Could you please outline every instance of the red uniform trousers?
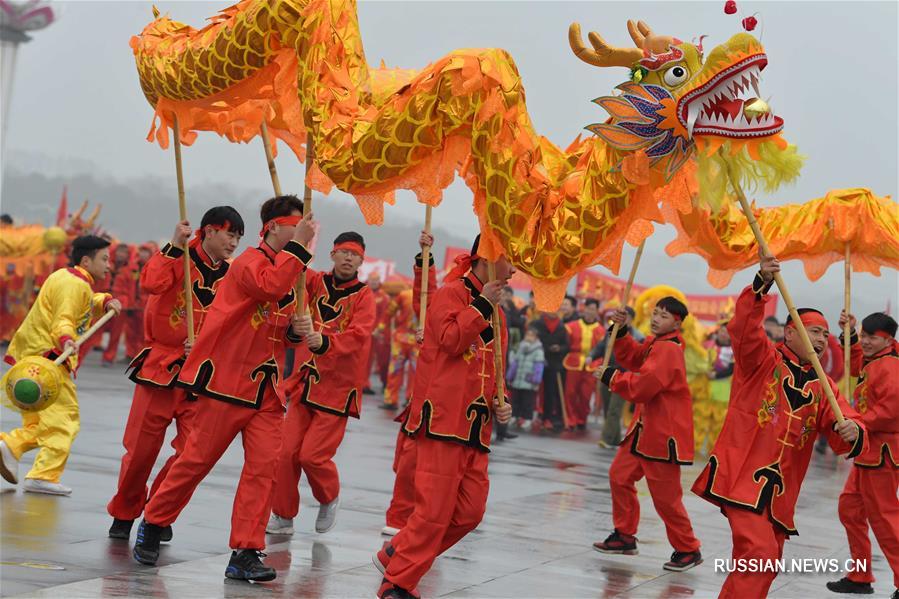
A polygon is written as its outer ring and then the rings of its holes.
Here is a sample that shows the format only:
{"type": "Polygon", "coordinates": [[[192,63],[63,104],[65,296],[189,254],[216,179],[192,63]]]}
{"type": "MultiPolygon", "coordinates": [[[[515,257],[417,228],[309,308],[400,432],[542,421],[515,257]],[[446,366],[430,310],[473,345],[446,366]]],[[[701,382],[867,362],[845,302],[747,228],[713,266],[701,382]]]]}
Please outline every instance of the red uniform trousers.
{"type": "Polygon", "coordinates": [[[177,388],[161,388],[138,384],[135,388],[132,404],[123,438],[123,445],[126,451],[121,463],[117,493],[107,505],[107,512],[114,518],[125,520],[134,520],[142,513],[145,505],[163,483],[171,467],[183,451],[187,443],[196,413],[197,401],[188,401],[185,390],[177,388]],[[155,478],[152,486],[148,492],[147,483],[165,438],[166,431],[174,419],[176,423],[177,433],[171,444],[175,452],[166,462],[155,478]]]}
{"type": "Polygon", "coordinates": [[[565,399],[568,418],[567,426],[585,425],[590,411],[590,399],[596,388],[596,379],[591,372],[580,370],[568,370],[566,375],[565,390],[565,399]]]}
{"type": "Polygon", "coordinates": [[[415,476],[417,457],[417,448],[415,439],[404,433],[401,426],[397,439],[393,469],[396,476],[391,502],[386,513],[386,525],[394,528],[401,529],[405,526],[415,507],[415,476]]]}
{"type": "Polygon", "coordinates": [[[488,467],[488,454],[458,443],[434,440],[421,433],[415,441],[417,454],[415,481],[415,508],[407,523],[391,542],[395,551],[386,570],[385,579],[409,591],[415,589],[422,577],[426,574],[437,557],[451,547],[479,524],[484,514],[489,488],[488,467]]]}
{"type": "Polygon", "coordinates": [[[395,343],[391,351],[389,368],[386,387],[384,393],[384,403],[394,405],[398,403],[401,390],[405,381],[406,396],[411,396],[415,370],[415,361],[419,350],[415,344],[395,343]]]}
{"type": "Polygon", "coordinates": [[[143,348],[143,309],[134,310],[130,309],[122,312],[122,314],[110,321],[109,338],[107,346],[103,354],[103,360],[107,362],[114,362],[117,356],[121,337],[124,332],[126,349],[125,355],[129,359],[134,358],[143,348]]]}
{"type": "MultiPolygon", "coordinates": [[[[744,509],[725,507],[723,511],[732,530],[732,557],[737,566],[736,560],[775,560],[782,558],[784,543],[787,537],[786,533],[772,523],[766,511],[760,514],[744,509]]],[[[723,584],[719,594],[719,599],[764,599],[767,595],[770,587],[777,575],[777,571],[753,572],[741,572],[735,571],[729,573],[723,584]]]]}
{"type": "Polygon", "coordinates": [[[386,333],[382,333],[381,336],[374,336],[372,341],[369,358],[375,373],[385,389],[387,385],[389,365],[390,363],[390,342],[389,338],[385,339],[386,333]]]}
{"type": "Polygon", "coordinates": [[[230,545],[232,549],[263,549],[265,545],[265,529],[271,510],[271,499],[278,456],[281,445],[284,409],[273,388],[268,384],[259,409],[236,405],[202,396],[198,399],[193,429],[183,452],[171,467],[163,483],[145,506],[144,515],[146,521],[159,526],[170,526],[186,506],[196,488],[218,461],[237,435],[241,433],[244,450],[244,462],[232,509],[230,545]]]}
{"type": "Polygon", "coordinates": [[[846,577],[853,581],[862,583],[875,581],[871,566],[872,552],[869,534],[869,525],[893,572],[894,586],[899,589],[899,470],[887,466],[873,469],[856,467],[852,468],[839,499],[839,517],[846,530],[852,560],[865,560],[866,570],[848,573],[846,577]]]}
{"type": "Polygon", "coordinates": [[[615,529],[626,535],[636,535],[640,516],[640,507],[635,483],[645,476],[654,507],[665,524],[668,540],[676,552],[691,552],[699,550],[700,543],[693,533],[690,519],[682,501],[682,489],[680,477],[680,465],[643,459],[630,452],[631,440],[627,440],[626,445],[621,445],[609,469],[609,479],[611,488],[613,521],[615,529]]]}
{"type": "Polygon", "coordinates": [[[298,486],[301,472],[305,473],[314,498],[321,504],[329,503],[338,497],[340,489],[338,469],[332,460],[344,436],[348,418],[308,407],[297,400],[290,404],[284,426],[284,441],[279,455],[272,511],[281,518],[295,518],[299,511],[300,499],[298,486]]]}

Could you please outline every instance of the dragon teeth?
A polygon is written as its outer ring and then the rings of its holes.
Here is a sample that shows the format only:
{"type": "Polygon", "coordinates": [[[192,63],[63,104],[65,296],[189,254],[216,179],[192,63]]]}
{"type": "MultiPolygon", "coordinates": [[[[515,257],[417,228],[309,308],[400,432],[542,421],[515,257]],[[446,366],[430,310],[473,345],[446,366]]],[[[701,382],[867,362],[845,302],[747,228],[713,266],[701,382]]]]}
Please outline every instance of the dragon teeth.
{"type": "Polygon", "coordinates": [[[689,137],[692,138],[695,125],[698,118],[701,112],[704,108],[704,106],[693,103],[689,108],[688,111],[687,128],[689,137]]]}

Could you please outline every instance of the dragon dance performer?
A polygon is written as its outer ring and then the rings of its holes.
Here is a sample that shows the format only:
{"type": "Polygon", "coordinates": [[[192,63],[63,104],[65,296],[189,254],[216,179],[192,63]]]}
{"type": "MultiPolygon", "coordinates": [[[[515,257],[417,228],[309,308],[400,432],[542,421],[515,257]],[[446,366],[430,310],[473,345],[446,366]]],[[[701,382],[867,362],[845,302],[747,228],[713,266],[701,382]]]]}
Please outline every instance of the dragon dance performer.
{"type": "MultiPolygon", "coordinates": [[[[374,272],[367,278],[367,283],[372,292],[376,308],[376,325],[369,354],[369,372],[374,370],[382,386],[382,392],[386,391],[390,357],[390,327],[388,309],[391,299],[382,286],[382,281],[378,272],[374,272]]],[[[369,386],[369,380],[366,379],[366,395],[375,393],[369,386]]]]}
{"type": "Polygon", "coordinates": [[[306,346],[296,351],[294,373],[282,385],[281,393],[291,400],[284,426],[284,438],[277,467],[271,515],[266,531],[273,534],[293,534],[293,519],[298,513],[300,500],[298,485],[301,472],[305,473],[314,497],[320,504],[315,526],[317,533],[329,532],[336,523],[340,488],[339,473],[333,459],[343,439],[349,417],[360,418],[362,393],[368,374],[368,352],[375,323],[375,305],[370,289],[356,277],[364,258],[365,246],[363,237],[355,232],[343,232],[335,238],[331,256],[333,267],[329,273],[308,271],[306,287],[309,312],[299,318],[299,332],[306,346]]]}
{"type": "Polygon", "coordinates": [[[628,334],[626,309],[617,308],[611,320],[619,325],[619,337],[614,346],[615,359],[628,373],[613,366],[597,372],[600,381],[625,400],[637,404],[634,417],[609,469],[614,529],[605,541],[594,543],[594,548],[603,553],[634,555],[638,552],[636,538],[640,509],[635,483],[645,477],[655,509],[665,524],[668,539],[674,549],[671,559],[662,566],[667,571],[685,571],[702,563],[699,540],[695,537],[689,516],[683,505],[680,466],[693,463],[692,405],[687,380],[681,326],[688,313],[687,307],[674,297],[668,296],[659,300],[653,310],[650,325],[652,335],[639,344],[628,334]]]}
{"type": "MultiPolygon", "coordinates": [[[[176,226],[171,242],[150,258],[140,275],[140,287],[148,299],[145,314],[145,346],[131,362],[129,378],[136,383],[131,407],[123,438],[125,453],[122,459],[116,493],[107,505],[107,511],[114,519],[108,533],[111,538],[128,539],[134,521],[143,511],[144,505],[161,485],[174,462],[183,451],[191,432],[197,405],[196,399],[174,384],[189,349],[185,314],[183,247],[191,235],[190,223],[183,221],[176,226]],[[155,477],[152,487],[148,492],[147,482],[164,441],[166,431],[172,421],[176,421],[177,433],[172,442],[174,453],[155,477]]],[[[206,211],[194,239],[188,244],[191,261],[190,277],[193,282],[192,302],[195,332],[199,332],[219,286],[228,269],[227,259],[233,254],[244,231],[244,223],[239,213],[231,206],[218,206],[206,211]]],[[[170,540],[171,531],[168,527],[162,541],[170,540]]]]}
{"type": "Polygon", "coordinates": [[[451,547],[477,526],[484,514],[489,486],[487,468],[494,413],[498,422],[509,422],[512,405],[495,397],[497,387],[493,352],[505,351],[505,326],[502,321],[497,332],[492,325],[492,313],[500,298],[502,288],[516,270],[503,256],[495,263],[496,279],[487,283],[489,269],[485,259],[478,257],[479,236],[473,244],[471,255],[459,261],[429,303],[420,362],[427,382],[421,394],[414,392],[411,413],[403,429],[416,437],[415,508],[404,528],[372,558],[374,563],[385,575],[377,596],[382,599],[418,596],[416,587],[438,556],[451,547]]]}
{"type": "MultiPolygon", "coordinates": [[[[692,487],[693,492],[720,507],[731,528],[734,560],[773,560],[781,558],[786,537],[798,534],[794,522],[795,505],[812,453],[817,434],[826,435],[835,453],[855,457],[861,454],[866,443],[864,431],[857,423],[858,415],[839,393],[832,380],[820,381],[810,363],[792,319],[787,321],[784,341],[775,345],[768,339],[762,326],[769,289],[780,266],[775,257],[762,257],[758,273],[752,284],[744,289],[736,303],[734,314],[728,325],[735,362],[729,406],[721,433],[706,466],[692,487]],[[831,385],[845,419],[839,425],[823,390],[824,383],[831,385]]],[[[734,572],[726,577],[719,598],[765,598],[777,572],[734,572]]],[[[827,345],[828,325],[820,311],[806,308],[797,311],[819,356],[827,345]]]]}
{"type": "Polygon", "coordinates": [[[265,526],[269,515],[284,416],[284,399],[278,388],[286,344],[299,343],[297,304],[292,285],[311,258],[306,247],[315,235],[311,212],[302,217],[302,201],[294,196],[280,196],[267,200],[261,207],[262,232],[259,246],[245,250],[232,264],[219,286],[201,332],[182,367],[177,383],[198,396],[193,428],[185,448],[169,470],[167,476],[145,506],[133,554],[138,563],[153,565],[157,561],[162,532],[175,521],[200,483],[240,432],[244,449],[244,462],[232,512],[230,545],[233,550],[225,574],[226,578],[261,581],[273,580],[277,573],[263,564],[259,556],[265,545],[265,526]]]}
{"type": "MultiPolygon", "coordinates": [[[[868,434],[867,449],[856,458],[839,500],[839,517],[846,530],[852,560],[865,563],[865,568],[851,572],[841,580],[827,583],[827,588],[833,592],[868,594],[873,593],[872,551],[869,536],[869,524],[893,572],[894,598],[899,599],[899,344],[896,340],[897,322],[885,313],[874,313],[863,319],[859,341],[854,317],[849,316],[851,330],[851,375],[860,377],[854,393],[854,402],[859,415],[858,419],[868,434]]],[[[843,314],[840,321],[841,330],[847,316],[843,314]]]]}
{"type": "MultiPolygon", "coordinates": [[[[109,269],[109,241],[89,235],[76,238],[72,244],[70,267],[55,271],[44,282],[33,305],[12,339],[4,359],[10,364],[29,356],[42,355],[53,361],[90,327],[92,321],[110,310],[120,313],[122,304],[109,294],[92,292],[93,280],[105,277],[109,269]]],[[[57,495],[70,495],[73,490],[59,482],[69,456],[71,446],[80,429],[79,410],[73,377],[78,365],[78,354],[74,351],[62,368],[69,370],[63,377],[57,400],[42,411],[23,413],[23,426],[8,433],[0,432],[0,476],[14,484],[18,483],[17,466],[22,454],[36,448],[41,448],[24,483],[24,491],[57,495]]]]}
{"type": "MultiPolygon", "coordinates": [[[[411,411],[416,395],[420,395],[426,391],[429,375],[427,370],[422,370],[423,365],[419,362],[411,383],[412,387],[409,403],[394,421],[401,423],[397,436],[393,466],[395,481],[391,501],[385,514],[386,525],[382,529],[381,534],[387,536],[394,536],[404,527],[414,508],[415,502],[415,474],[417,459],[415,438],[405,432],[404,427],[411,411]]],[[[434,236],[422,230],[419,242],[422,252],[415,257],[413,295],[413,309],[416,314],[420,313],[421,289],[424,247],[434,247],[434,236]]],[[[436,272],[433,254],[429,254],[429,271],[427,297],[432,299],[436,290],[436,272]]],[[[416,332],[416,343],[423,341],[416,332]]]]}
{"type": "Polygon", "coordinates": [[[590,412],[590,400],[596,386],[590,359],[590,352],[599,341],[604,330],[598,323],[599,311],[599,301],[589,297],[585,302],[583,310],[579,318],[566,324],[569,342],[569,351],[562,362],[566,372],[564,400],[566,403],[568,420],[564,424],[567,429],[576,428],[583,431],[586,427],[587,419],[590,412]]]}
{"type": "Polygon", "coordinates": [[[418,344],[416,340],[417,325],[411,290],[406,290],[401,292],[392,300],[388,309],[388,317],[392,325],[392,335],[390,353],[390,362],[386,387],[384,391],[384,401],[381,408],[389,410],[397,410],[399,406],[399,396],[403,388],[404,381],[407,400],[411,395],[418,352],[418,344]]]}

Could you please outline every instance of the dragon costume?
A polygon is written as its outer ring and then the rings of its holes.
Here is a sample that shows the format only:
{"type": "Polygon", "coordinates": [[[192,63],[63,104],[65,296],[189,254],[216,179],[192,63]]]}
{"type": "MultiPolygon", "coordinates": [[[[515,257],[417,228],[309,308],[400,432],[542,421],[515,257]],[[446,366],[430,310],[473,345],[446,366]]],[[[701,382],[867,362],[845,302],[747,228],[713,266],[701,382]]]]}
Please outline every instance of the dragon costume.
{"type": "Polygon", "coordinates": [[[325,194],[333,186],[354,196],[370,224],[381,223],[384,203],[392,203],[396,189],[411,189],[422,203],[436,205],[457,172],[471,188],[482,235],[481,250],[488,259],[503,254],[532,279],[539,306],[558,305],[571,276],[589,265],[602,264],[617,273],[623,241],[637,244],[652,232],[651,220],[661,222],[660,199],[687,210],[706,156],[732,156],[741,167],[739,177],[745,183],[754,178],[773,185],[799,171],[794,149],[778,137],[784,122],[758,100],[758,80],[768,61],[760,42],[743,32],[705,54],[702,45],[654,34],[645,23],[627,23],[634,47],[611,47],[597,33],[589,33],[590,49],[583,44],[578,24],[572,24],[568,40],[578,58],[596,67],[623,67],[631,74],[615,95],[595,100],[612,118],[587,127],[596,136],[576,140],[563,150],[535,132],[527,110],[523,85],[512,57],[502,49],[458,49],[421,70],[371,69],[366,62],[354,0],[245,0],[213,17],[200,31],[159,15],[131,42],[142,89],[156,113],[149,137],[165,146],[176,115],[181,139],[189,144],[200,130],[214,131],[237,143],[251,141],[265,123],[272,136],[287,143],[302,161],[306,142],[314,142],[314,165],[306,182],[325,194]]]}

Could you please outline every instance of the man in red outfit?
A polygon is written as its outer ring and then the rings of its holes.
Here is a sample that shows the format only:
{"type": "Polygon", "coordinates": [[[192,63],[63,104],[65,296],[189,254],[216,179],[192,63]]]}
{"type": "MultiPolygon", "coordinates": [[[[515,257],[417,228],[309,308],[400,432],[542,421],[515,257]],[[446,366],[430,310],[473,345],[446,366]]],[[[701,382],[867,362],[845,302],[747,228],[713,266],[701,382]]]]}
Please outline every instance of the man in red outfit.
{"type": "MultiPolygon", "coordinates": [[[[189,223],[183,220],[176,227],[171,242],[150,258],[141,273],[140,288],[148,299],[145,316],[145,346],[130,364],[130,378],[136,385],[123,441],[126,452],[122,459],[117,492],[106,507],[114,520],[109,532],[109,537],[128,539],[134,521],[143,511],[144,505],[164,481],[169,470],[183,450],[191,431],[197,402],[175,383],[187,352],[186,304],[184,290],[184,273],[183,248],[192,234],[189,223]],[[148,491],[147,482],[164,441],[166,431],[171,422],[176,421],[177,433],[171,444],[175,451],[156,476],[152,488],[148,491]]],[[[227,259],[233,254],[244,231],[244,223],[238,212],[230,206],[218,206],[205,213],[195,237],[188,246],[191,260],[192,302],[195,333],[199,331],[221,281],[228,269],[227,259]]],[[[163,540],[170,540],[171,528],[165,531],[163,540]]]]}
{"type": "Polygon", "coordinates": [[[420,361],[428,377],[421,396],[414,393],[410,416],[403,429],[416,436],[415,508],[406,525],[372,560],[385,575],[377,596],[382,599],[417,597],[416,587],[436,558],[477,526],[484,514],[489,485],[487,467],[494,413],[498,422],[507,422],[511,416],[511,405],[495,397],[497,392],[494,351],[504,354],[505,328],[502,321],[496,332],[492,324],[492,313],[500,299],[502,289],[515,270],[503,256],[495,263],[496,279],[488,282],[488,263],[477,254],[480,239],[476,239],[470,256],[459,260],[429,304],[420,361]]]}
{"type": "MultiPolygon", "coordinates": [[[[748,599],[765,597],[777,573],[770,571],[747,571],[765,564],[746,560],[775,560],[781,558],[786,537],[797,534],[794,522],[795,505],[810,460],[817,433],[827,435],[831,446],[837,454],[860,455],[865,445],[865,433],[856,422],[858,416],[839,393],[832,380],[819,381],[792,318],[787,322],[784,341],[776,345],[768,339],[762,326],[766,305],[770,298],[766,295],[780,266],[774,257],[762,257],[760,270],[751,285],[743,290],[736,303],[734,315],[727,326],[732,342],[735,364],[729,405],[722,430],[704,469],[692,487],[693,492],[720,507],[732,530],[734,568],[724,582],[718,598],[748,599]],[[839,424],[822,389],[825,384],[831,386],[845,419],[839,424]]],[[[803,308],[799,314],[812,342],[814,351],[820,356],[826,347],[828,332],[827,322],[819,311],[803,308]]]]}
{"type": "Polygon", "coordinates": [[[618,308],[612,317],[622,331],[614,346],[615,359],[628,373],[611,366],[597,373],[602,383],[625,400],[636,404],[636,409],[629,429],[617,452],[609,470],[614,530],[605,541],[594,543],[594,548],[603,553],[633,555],[637,553],[637,532],[640,510],[635,483],[645,477],[655,509],[665,524],[668,539],[674,550],[670,560],[662,566],[668,571],[684,571],[702,563],[699,540],[694,536],[689,516],[683,505],[679,466],[691,464],[693,459],[692,401],[687,380],[681,326],[688,313],[686,306],[673,296],[660,299],[653,310],[650,325],[652,334],[639,344],[628,334],[626,309],[618,308]]]}
{"type": "MultiPolygon", "coordinates": [[[[382,282],[379,274],[375,272],[368,277],[367,283],[372,292],[376,310],[376,324],[369,353],[369,373],[373,367],[382,385],[382,392],[386,389],[390,357],[390,339],[391,333],[388,310],[391,299],[382,287],[382,282]]],[[[368,386],[369,382],[366,378],[366,395],[375,393],[368,386]]]]}
{"type": "Polygon", "coordinates": [[[133,315],[137,302],[139,270],[132,254],[132,247],[125,243],[119,243],[115,248],[113,254],[113,267],[110,273],[111,278],[110,289],[111,293],[122,302],[123,310],[121,317],[113,320],[110,324],[108,342],[102,357],[102,366],[111,366],[117,356],[122,334],[126,336],[126,357],[132,357],[136,354],[128,355],[127,349],[130,341],[131,348],[142,340],[142,332],[139,327],[135,327],[135,319],[128,317],[133,315]]]}
{"type": "Polygon", "coordinates": [[[266,531],[273,534],[293,534],[293,519],[298,513],[300,500],[298,485],[301,472],[305,473],[313,495],[320,505],[315,528],[320,534],[329,531],[336,523],[340,486],[338,470],[333,460],[343,438],[349,417],[359,418],[362,392],[368,373],[368,351],[375,322],[375,305],[370,289],[356,277],[364,258],[364,239],[357,232],[345,232],[336,237],[331,254],[333,269],[327,273],[308,271],[306,282],[306,294],[309,310],[298,322],[305,346],[297,350],[294,372],[282,385],[282,393],[291,400],[284,426],[284,438],[277,467],[271,515],[266,531]]]}
{"type": "MultiPolygon", "coordinates": [[[[405,433],[404,426],[409,416],[416,393],[421,394],[426,390],[429,375],[427,370],[421,370],[424,365],[419,362],[411,383],[410,402],[395,421],[401,423],[397,437],[393,467],[395,482],[391,500],[385,515],[386,524],[381,530],[382,535],[393,536],[403,528],[411,515],[415,504],[415,471],[417,460],[415,438],[405,433]]],[[[432,235],[423,231],[420,237],[419,244],[423,251],[415,257],[413,295],[413,309],[416,314],[420,314],[421,288],[423,265],[423,253],[425,247],[433,247],[434,239],[432,235]]],[[[429,254],[429,271],[427,297],[432,299],[436,290],[436,270],[434,265],[433,254],[429,254]]],[[[416,332],[417,343],[421,343],[420,333],[416,332]]]]}
{"type": "Polygon", "coordinates": [[[567,429],[585,430],[590,409],[590,400],[596,387],[596,381],[593,374],[590,357],[591,350],[600,341],[603,330],[598,322],[599,312],[599,303],[596,299],[588,298],[585,303],[579,319],[567,323],[569,343],[569,351],[563,361],[566,372],[564,400],[566,404],[566,413],[567,419],[564,424],[567,429]]]}
{"type": "Polygon", "coordinates": [[[413,290],[404,290],[395,296],[388,309],[388,316],[392,331],[390,354],[390,363],[388,371],[387,385],[384,391],[384,401],[380,408],[395,411],[399,406],[399,398],[405,382],[406,397],[408,398],[411,394],[418,352],[418,345],[416,341],[417,323],[416,314],[413,307],[413,290]]]}
{"type": "Polygon", "coordinates": [[[260,210],[263,227],[259,246],[245,250],[231,265],[204,320],[201,332],[179,373],[178,384],[199,396],[193,428],[184,450],[171,467],[164,481],[146,505],[133,553],[138,562],[154,566],[159,554],[159,545],[164,528],[171,525],[189,501],[194,490],[222,456],[239,432],[242,437],[245,461],[234,501],[231,525],[231,558],[224,575],[229,578],[266,582],[276,577],[275,571],[261,563],[260,554],[265,545],[265,527],[269,514],[284,417],[284,399],[278,388],[286,343],[299,343],[299,320],[295,315],[297,303],[293,286],[311,257],[306,247],[315,235],[311,214],[302,215],[302,201],[294,196],[280,196],[266,201],[260,210]]]}
{"type": "MultiPolygon", "coordinates": [[[[860,415],[858,419],[868,434],[867,449],[856,458],[839,500],[839,516],[846,530],[852,560],[866,564],[864,569],[850,572],[842,580],[826,583],[829,590],[840,593],[867,594],[873,593],[872,553],[869,532],[869,525],[892,570],[895,590],[893,597],[899,598],[899,344],[896,340],[897,322],[885,313],[874,313],[863,319],[860,337],[855,330],[855,317],[849,316],[851,330],[851,375],[860,377],[854,393],[854,403],[860,415]]],[[[840,320],[841,330],[847,317],[844,313],[840,320]]]]}

